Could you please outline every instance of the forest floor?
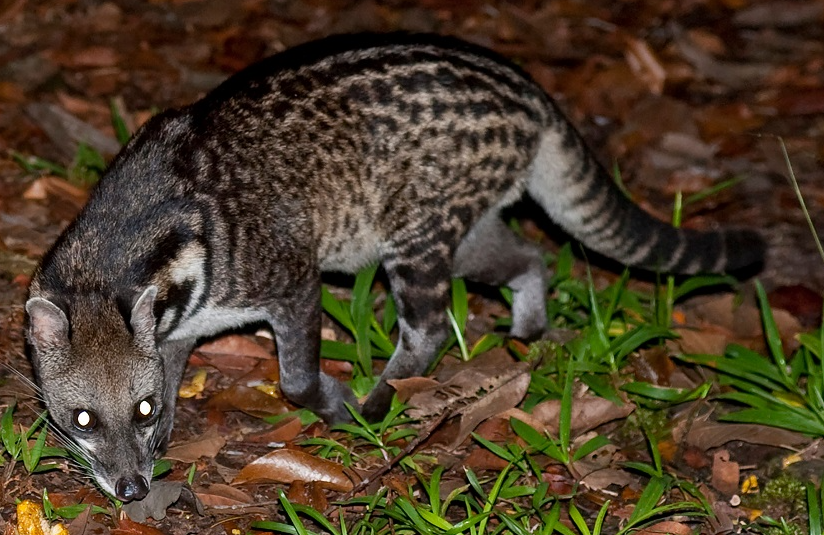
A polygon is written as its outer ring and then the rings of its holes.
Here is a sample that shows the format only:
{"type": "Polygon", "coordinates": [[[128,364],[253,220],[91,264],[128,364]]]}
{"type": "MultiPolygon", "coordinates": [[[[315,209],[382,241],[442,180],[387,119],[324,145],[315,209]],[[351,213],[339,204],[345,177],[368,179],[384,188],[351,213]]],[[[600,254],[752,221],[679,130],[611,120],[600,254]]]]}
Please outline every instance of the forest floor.
{"type": "MultiPolygon", "coordinates": [[[[759,228],[770,246],[759,279],[766,288],[787,354],[801,347],[797,335],[821,327],[824,265],[791,182],[788,160],[819,235],[824,219],[824,0],[665,0],[452,1],[210,0],[134,1],[0,0],[0,363],[0,410],[17,403],[14,424],[31,425],[41,409],[30,387],[8,367],[32,377],[24,348],[24,305],[28,281],[38,261],[87,200],[89,178],[119,150],[113,113],[132,131],[158,110],[190,103],[247,64],[309,40],[337,33],[401,30],[455,35],[498,51],[523,67],[557,100],[605,165],[616,168],[635,203],[669,221],[676,192],[697,199],[683,206],[683,225],[703,230],[729,225],[759,228]]],[[[286,521],[276,489],[286,488],[291,501],[325,510],[368,474],[380,476],[360,494],[368,496],[388,487],[388,501],[397,496],[421,500],[418,478],[431,477],[437,465],[445,467],[440,481],[444,495],[466,483],[467,468],[492,482],[508,463],[452,420],[424,417],[416,427],[425,439],[413,451],[438,460],[429,465],[396,464],[380,475],[387,453],[410,446],[403,436],[379,457],[358,456],[340,473],[341,454],[320,453],[324,439],[337,439],[352,453],[365,446],[348,433],[294,417],[270,425],[260,417],[294,410],[287,402],[247,386],[273,380],[274,344],[264,336],[241,332],[211,341],[193,354],[185,385],[205,369],[206,385],[179,403],[167,482],[190,480],[190,499],[176,502],[163,520],[110,515],[115,508],[79,470],[65,468],[31,475],[5,451],[0,476],[0,516],[8,534],[17,521],[14,504],[21,499],[41,500],[44,488],[55,506],[92,503],[110,511],[65,521],[72,533],[243,533],[257,521],[286,521]],[[316,462],[297,455],[281,462],[297,476],[256,472],[254,461],[267,458],[272,443],[284,443],[283,452],[311,453],[316,462]],[[300,483],[301,479],[335,480],[327,485],[300,483]]],[[[626,431],[656,428],[653,446],[663,456],[664,472],[699,489],[716,516],[711,520],[672,518],[659,531],[699,530],[705,533],[738,530],[765,515],[807,525],[806,509],[776,501],[737,505],[742,481],[776,479],[788,454],[801,451],[802,460],[789,470],[794,480],[819,482],[820,464],[815,433],[797,434],[754,425],[745,428],[716,422],[718,408],[703,398],[656,408],[660,426],[632,424],[628,415],[578,415],[577,436],[596,431],[613,442],[603,477],[583,478],[593,470],[543,460],[538,474],[525,471],[520,482],[543,483],[565,504],[561,522],[582,533],[567,511],[573,502],[590,525],[606,499],[610,500],[604,532],[616,532],[626,523],[648,480],[621,461],[655,462],[643,433],[626,431]]],[[[682,341],[635,353],[624,372],[663,386],[697,387],[696,369],[670,357],[676,353],[723,353],[726,344],[737,341],[766,354],[752,281],[737,287],[738,295],[713,293],[686,300],[673,313],[682,341]]],[[[469,296],[467,339],[474,344],[508,313],[503,301],[483,291],[469,296]]],[[[499,444],[525,444],[509,425],[519,398],[472,426],[481,438],[499,444]]],[[[493,383],[522,346],[493,350],[473,369],[493,383]]],[[[565,257],[551,231],[522,219],[521,230],[557,258],[565,257]]],[[[595,265],[591,277],[596,289],[622,284],[614,267],[595,265]]],[[[340,325],[327,320],[325,338],[350,341],[340,325]]],[[[557,413],[530,421],[557,433],[557,413]]],[[[628,290],[650,294],[655,285],[632,278],[628,290]]],[[[329,361],[326,368],[345,377],[352,365],[329,361]]],[[[579,257],[571,273],[585,280],[587,265],[579,257]]],[[[351,505],[343,510],[347,519],[366,513],[351,505]]],[[[505,529],[497,518],[486,527],[505,529]]],[[[335,287],[333,295],[347,296],[347,290],[335,287]]]]}

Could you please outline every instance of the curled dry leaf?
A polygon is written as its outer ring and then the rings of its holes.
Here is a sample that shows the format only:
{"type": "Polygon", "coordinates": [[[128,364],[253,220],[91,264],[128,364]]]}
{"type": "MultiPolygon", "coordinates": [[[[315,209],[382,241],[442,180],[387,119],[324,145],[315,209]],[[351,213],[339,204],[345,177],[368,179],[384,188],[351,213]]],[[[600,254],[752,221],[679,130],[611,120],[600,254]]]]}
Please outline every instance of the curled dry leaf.
{"type": "Polygon", "coordinates": [[[240,489],[224,484],[212,484],[207,487],[195,493],[205,507],[228,507],[240,505],[245,505],[254,503],[254,499],[248,494],[240,489]]]}
{"type": "Polygon", "coordinates": [[[195,374],[189,382],[181,385],[178,392],[178,396],[182,398],[187,399],[200,396],[203,392],[205,388],[207,376],[207,370],[200,368],[195,374]]]}
{"type": "MultiPolygon", "coordinates": [[[[635,405],[627,402],[619,406],[606,399],[587,393],[575,398],[572,403],[571,428],[574,436],[595,428],[605,423],[618,419],[625,418],[635,410],[635,405]]],[[[552,434],[557,436],[558,430],[558,424],[561,406],[560,400],[548,400],[535,406],[531,416],[542,423],[544,427],[538,431],[548,431],[552,434]]]]}
{"type": "Polygon", "coordinates": [[[644,83],[652,94],[658,95],[662,94],[667,75],[666,70],[645,41],[636,38],[628,37],[624,54],[630,68],[644,83]]]}
{"type": "Polygon", "coordinates": [[[137,522],[136,522],[127,517],[119,519],[119,526],[111,531],[111,535],[165,535],[163,532],[151,526],[137,522]]]}
{"type": "Polygon", "coordinates": [[[705,450],[718,447],[732,441],[740,441],[748,443],[787,448],[808,442],[808,438],[803,434],[764,425],[721,423],[697,420],[691,427],[685,438],[688,445],[705,450]]]}
{"type": "Polygon", "coordinates": [[[669,520],[660,522],[635,532],[638,535],[689,535],[693,533],[693,529],[689,525],[679,522],[669,520]]]}
{"type": "Polygon", "coordinates": [[[412,417],[418,419],[439,415],[446,411],[451,410],[465,414],[470,411],[471,404],[527,372],[529,365],[523,362],[516,362],[502,349],[481,354],[467,364],[461,365],[457,372],[448,379],[436,383],[420,382],[421,386],[431,384],[409,397],[409,403],[413,408],[407,412],[412,417]]]}
{"type": "Polygon", "coordinates": [[[44,200],[50,197],[54,197],[69,204],[78,211],[85,205],[88,197],[88,192],[71,184],[62,178],[54,176],[45,176],[35,180],[23,193],[23,198],[29,200],[44,200]]]}
{"type": "Polygon", "coordinates": [[[253,461],[242,468],[232,483],[239,484],[266,481],[285,483],[291,483],[298,480],[316,482],[325,488],[344,492],[350,490],[353,486],[352,481],[346,476],[342,465],[334,462],[316,457],[300,450],[280,449],[269,453],[253,461]]]}
{"type": "Polygon", "coordinates": [[[244,442],[257,443],[284,443],[293,440],[301,431],[303,427],[301,420],[297,416],[286,420],[276,427],[265,431],[244,436],[244,442]]]}
{"type": "Polygon", "coordinates": [[[217,427],[212,426],[205,433],[187,442],[169,448],[165,456],[167,458],[180,461],[186,463],[192,463],[203,457],[214,458],[226,443],[226,438],[219,433],[217,427]]]}
{"type": "Polygon", "coordinates": [[[322,511],[327,508],[328,502],[324,493],[322,486],[317,484],[313,481],[306,482],[301,480],[295,480],[290,487],[287,496],[291,502],[311,507],[318,511],[322,511]]]}
{"type": "Polygon", "coordinates": [[[738,490],[738,486],[740,477],[740,468],[738,463],[730,460],[730,453],[726,450],[720,450],[713,455],[712,475],[711,482],[713,487],[720,492],[727,495],[735,494],[738,490]]]}
{"type": "Polygon", "coordinates": [[[267,394],[256,388],[236,384],[210,398],[206,404],[207,408],[225,411],[238,410],[256,417],[281,414],[289,412],[290,407],[284,399],[267,394]]]}

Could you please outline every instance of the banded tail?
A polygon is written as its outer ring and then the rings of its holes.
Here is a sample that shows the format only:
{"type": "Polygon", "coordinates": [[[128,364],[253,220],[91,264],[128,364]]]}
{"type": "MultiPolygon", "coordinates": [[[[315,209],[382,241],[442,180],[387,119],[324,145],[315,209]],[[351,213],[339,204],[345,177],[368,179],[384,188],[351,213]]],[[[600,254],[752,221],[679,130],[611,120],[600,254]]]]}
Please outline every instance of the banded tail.
{"type": "Polygon", "coordinates": [[[625,264],[650,270],[677,274],[714,273],[734,273],[763,264],[767,247],[761,235],[753,230],[733,229],[707,232],[675,228],[649,214],[627,199],[614,183],[605,168],[596,161],[578,133],[565,121],[557,121],[544,132],[526,190],[547,212],[551,219],[572,236],[594,251],[625,264]]]}

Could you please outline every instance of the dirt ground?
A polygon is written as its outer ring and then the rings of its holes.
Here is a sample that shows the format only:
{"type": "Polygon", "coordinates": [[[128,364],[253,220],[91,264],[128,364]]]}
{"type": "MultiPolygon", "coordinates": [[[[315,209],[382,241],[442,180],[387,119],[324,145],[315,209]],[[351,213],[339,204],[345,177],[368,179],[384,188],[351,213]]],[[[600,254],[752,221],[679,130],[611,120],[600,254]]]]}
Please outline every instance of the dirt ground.
{"type": "MultiPolygon", "coordinates": [[[[109,158],[118,150],[109,106],[116,106],[132,131],[156,110],[190,103],[235,71],[259,59],[311,39],[337,33],[398,30],[452,34],[496,50],[522,65],[561,105],[605,164],[615,165],[636,202],[667,220],[676,191],[692,195],[734,178],[735,184],[685,207],[684,226],[708,229],[730,224],[760,229],[769,242],[768,259],[759,277],[778,304],[811,328],[820,316],[820,296],[824,289],[824,264],[793,189],[779,139],[783,139],[798,185],[819,235],[824,229],[824,1],[672,0],[449,1],[211,0],[90,1],[86,0],[4,0],[0,2],[0,355],[4,363],[29,374],[23,348],[23,307],[29,275],[40,257],[85,202],[85,189],[42,172],[26,172],[18,161],[34,155],[70,167],[82,140],[109,158]]],[[[82,483],[62,471],[36,480],[17,475],[5,482],[0,513],[8,519],[16,497],[37,496],[43,485],[73,497],[82,483]]],[[[37,406],[17,379],[2,384],[4,399],[23,395],[27,411],[37,406]]],[[[183,403],[178,421],[203,419],[197,404],[183,403]]],[[[203,420],[190,428],[179,424],[181,436],[191,436],[205,429],[203,420]]],[[[166,532],[185,533],[182,521],[164,526],[166,532]]],[[[261,455],[262,446],[254,446],[243,455],[261,455]]]]}

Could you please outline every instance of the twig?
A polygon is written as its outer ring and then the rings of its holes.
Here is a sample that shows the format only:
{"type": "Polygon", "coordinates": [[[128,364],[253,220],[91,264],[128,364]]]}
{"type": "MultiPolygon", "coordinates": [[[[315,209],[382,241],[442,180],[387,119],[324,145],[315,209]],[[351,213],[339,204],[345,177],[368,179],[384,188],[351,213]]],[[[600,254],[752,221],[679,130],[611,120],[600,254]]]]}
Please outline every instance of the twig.
{"type": "MultiPolygon", "coordinates": [[[[453,411],[447,410],[432,422],[424,432],[420,434],[407,444],[405,448],[389,461],[374,471],[356,485],[349,491],[336,501],[346,501],[352,498],[353,496],[384,475],[404,457],[410,454],[425,440],[430,437],[435,430],[446,420],[453,415],[453,411]]],[[[325,516],[330,516],[333,511],[337,506],[333,505],[328,508],[324,513],[325,516]]]]}

